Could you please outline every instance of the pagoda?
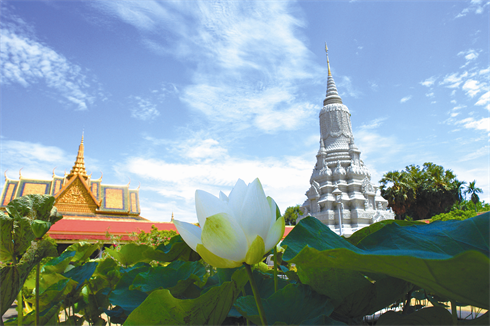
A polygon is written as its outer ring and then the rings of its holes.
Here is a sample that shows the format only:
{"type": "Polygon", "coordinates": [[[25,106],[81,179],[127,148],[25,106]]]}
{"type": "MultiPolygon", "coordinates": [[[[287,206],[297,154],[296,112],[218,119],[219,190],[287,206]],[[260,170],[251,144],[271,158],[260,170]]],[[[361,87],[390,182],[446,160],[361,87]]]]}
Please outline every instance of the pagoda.
{"type": "Polygon", "coordinates": [[[307,198],[301,208],[304,216],[314,216],[340,235],[348,236],[359,229],[381,220],[388,219],[394,219],[394,214],[391,210],[387,210],[388,201],[381,197],[376,186],[371,183],[371,175],[364,163],[360,158],[361,153],[354,142],[349,109],[343,103],[332,76],[328,56],[328,49],[326,45],[328,76],[326,97],[319,115],[320,125],[320,148],[316,156],[317,160],[310,179],[310,187],[306,194],[307,198]]]}
{"type": "Polygon", "coordinates": [[[84,160],[84,145],[82,136],[75,162],[70,172],[62,177],[55,174],[53,169],[52,180],[25,179],[19,171],[19,180],[12,180],[5,175],[5,184],[2,192],[0,209],[4,209],[11,200],[29,194],[47,194],[55,197],[55,206],[65,219],[75,218],[82,219],[98,219],[103,218],[118,219],[147,220],[140,216],[139,189],[129,190],[129,184],[120,186],[102,184],[102,176],[98,179],[93,179],[86,172],[84,160]]]}
{"type": "Polygon", "coordinates": [[[5,172],[5,182],[0,199],[0,210],[4,210],[8,203],[14,199],[29,194],[43,194],[55,196],[55,206],[62,215],[63,219],[54,224],[48,232],[49,236],[57,241],[60,252],[70,244],[83,240],[98,241],[108,244],[113,243],[108,234],[119,237],[121,241],[130,241],[132,233],[137,233],[141,231],[150,232],[153,224],[160,230],[177,230],[172,222],[152,222],[140,216],[139,187],[135,189],[129,189],[129,183],[125,185],[108,185],[102,183],[102,176],[98,179],[93,179],[85,172],[83,135],[74,164],[70,172],[58,177],[53,171],[52,180],[44,180],[25,178],[19,171],[19,180],[9,179],[5,172]]]}

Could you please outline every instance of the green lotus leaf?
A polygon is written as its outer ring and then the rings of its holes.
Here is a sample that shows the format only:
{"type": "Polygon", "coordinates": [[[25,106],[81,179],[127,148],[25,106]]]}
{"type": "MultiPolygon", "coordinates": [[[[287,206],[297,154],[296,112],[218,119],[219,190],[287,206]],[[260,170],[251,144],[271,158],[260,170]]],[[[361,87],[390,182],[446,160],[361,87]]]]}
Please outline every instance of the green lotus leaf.
{"type": "Polygon", "coordinates": [[[355,232],[349,237],[345,239],[352,244],[356,245],[363,239],[367,236],[381,229],[387,225],[394,223],[398,224],[400,226],[424,225],[425,225],[425,222],[417,221],[395,220],[384,220],[379,222],[374,223],[355,232]]]}
{"type": "Polygon", "coordinates": [[[89,260],[91,255],[97,250],[99,249],[100,245],[96,243],[90,243],[83,241],[72,244],[64,251],[67,252],[75,252],[75,254],[71,260],[72,263],[75,263],[75,265],[80,265],[84,263],[89,260]]]}
{"type": "Polygon", "coordinates": [[[156,260],[162,262],[171,262],[178,259],[188,261],[196,261],[202,258],[191,248],[183,240],[180,235],[178,235],[171,238],[170,242],[166,245],[161,243],[154,251],[148,251],[143,253],[145,257],[151,260],[156,260]]]}
{"type": "MultiPolygon", "coordinates": [[[[262,299],[262,303],[265,311],[267,321],[269,325],[279,324],[292,325],[299,325],[308,320],[316,320],[325,322],[325,319],[320,319],[319,316],[329,316],[333,310],[333,306],[330,299],[313,291],[309,286],[298,284],[289,284],[282,289],[274,293],[268,299],[262,299]]],[[[253,296],[238,297],[235,307],[241,314],[255,324],[260,325],[261,323],[255,300],[253,296]]]]}
{"type": "Polygon", "coordinates": [[[155,250],[150,246],[146,245],[140,245],[133,243],[129,243],[121,247],[120,251],[113,249],[107,248],[104,250],[114,258],[119,261],[122,265],[127,266],[135,264],[141,262],[149,263],[152,259],[148,258],[144,253],[147,251],[151,251],[155,250]]]}
{"type": "Polygon", "coordinates": [[[129,289],[132,290],[139,290],[148,293],[159,288],[169,289],[174,297],[180,296],[190,285],[195,283],[200,285],[204,285],[204,280],[203,278],[206,273],[206,270],[200,262],[193,262],[175,261],[165,267],[161,266],[150,268],[147,272],[143,272],[137,275],[129,289]]]}
{"type": "Polygon", "coordinates": [[[219,325],[223,322],[240,292],[242,284],[238,284],[235,280],[213,287],[195,299],[187,299],[183,300],[173,297],[169,290],[165,289],[152,291],[141,305],[136,308],[128,317],[124,324],[125,325],[219,325]]]}
{"type": "MultiPolygon", "coordinates": [[[[325,225],[313,217],[308,217],[302,220],[281,244],[288,247],[282,259],[297,265],[300,279],[311,283],[314,273],[320,273],[324,270],[335,269],[360,272],[364,274],[369,273],[383,274],[409,282],[436,294],[464,303],[487,309],[489,305],[489,282],[490,268],[488,239],[489,235],[489,213],[461,221],[450,221],[402,227],[394,223],[388,225],[362,239],[356,247],[333,232],[325,225]]],[[[311,284],[316,289],[321,285],[311,284]]]]}

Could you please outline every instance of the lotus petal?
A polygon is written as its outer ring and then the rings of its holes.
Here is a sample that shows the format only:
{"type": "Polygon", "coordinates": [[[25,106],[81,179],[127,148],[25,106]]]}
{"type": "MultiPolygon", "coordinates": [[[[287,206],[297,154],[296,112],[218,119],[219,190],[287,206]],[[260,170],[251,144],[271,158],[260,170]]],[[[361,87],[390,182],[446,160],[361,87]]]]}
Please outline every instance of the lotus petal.
{"type": "Polygon", "coordinates": [[[245,262],[250,265],[253,265],[258,263],[262,260],[265,253],[264,247],[265,248],[263,239],[259,236],[257,236],[253,242],[248,250],[245,258],[245,262]]]}
{"type": "Polygon", "coordinates": [[[228,214],[221,213],[208,217],[207,219],[201,235],[202,243],[208,250],[219,257],[235,261],[243,262],[247,252],[247,240],[243,231],[235,220],[228,214]]]}
{"type": "Polygon", "coordinates": [[[235,217],[235,218],[239,218],[243,203],[247,190],[247,186],[243,180],[239,179],[229,195],[229,205],[231,210],[235,217]]]}
{"type": "Polygon", "coordinates": [[[265,242],[265,252],[267,252],[274,248],[274,247],[281,239],[284,234],[285,228],[285,222],[284,217],[280,217],[280,218],[276,220],[272,227],[269,231],[265,242]]]}
{"type": "Polygon", "coordinates": [[[250,244],[254,241],[256,236],[259,235],[265,240],[270,227],[271,215],[271,209],[260,182],[257,178],[248,187],[238,220],[250,244]]]}
{"type": "Polygon", "coordinates": [[[204,245],[198,243],[196,252],[209,264],[215,267],[220,268],[234,268],[242,266],[243,262],[237,262],[223,258],[220,257],[214,254],[207,249],[204,245]]]}
{"type": "Polygon", "coordinates": [[[201,243],[201,235],[202,229],[199,227],[195,225],[186,222],[182,222],[177,220],[174,220],[174,224],[176,227],[178,232],[181,236],[184,241],[185,241],[195,252],[196,250],[197,245],[201,243]]]}
{"type": "Polygon", "coordinates": [[[197,190],[195,194],[196,208],[196,212],[199,222],[201,228],[204,228],[207,217],[220,213],[231,213],[228,207],[227,203],[206,192],[201,190],[197,190]]]}

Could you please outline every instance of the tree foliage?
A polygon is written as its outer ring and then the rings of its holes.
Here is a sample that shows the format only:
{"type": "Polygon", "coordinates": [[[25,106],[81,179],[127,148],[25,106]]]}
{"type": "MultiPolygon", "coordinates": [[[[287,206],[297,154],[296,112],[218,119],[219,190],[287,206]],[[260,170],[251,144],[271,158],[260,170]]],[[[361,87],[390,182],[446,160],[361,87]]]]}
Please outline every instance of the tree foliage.
{"type": "Polygon", "coordinates": [[[471,200],[475,205],[480,201],[479,198],[478,194],[483,192],[481,188],[476,187],[476,180],[470,182],[464,191],[464,194],[469,196],[471,200]]]}
{"type": "Polygon", "coordinates": [[[287,208],[283,216],[284,216],[285,221],[286,225],[296,225],[296,219],[302,215],[299,204],[295,206],[292,206],[287,208]]]}
{"type": "Polygon", "coordinates": [[[463,220],[476,216],[476,212],[471,210],[466,210],[454,209],[447,213],[444,213],[433,216],[430,221],[432,222],[435,221],[459,220],[463,220]]]}
{"type": "Polygon", "coordinates": [[[173,230],[160,230],[154,225],[151,226],[151,231],[147,233],[143,230],[139,233],[133,232],[131,236],[132,240],[133,241],[138,244],[144,244],[156,246],[163,244],[167,245],[170,241],[171,238],[177,235],[177,232],[173,230]]]}
{"type": "Polygon", "coordinates": [[[381,187],[381,195],[388,200],[389,204],[397,215],[398,220],[408,215],[416,220],[429,218],[435,215],[448,212],[456,201],[461,199],[461,188],[465,183],[456,179],[456,175],[450,170],[446,170],[441,166],[429,162],[423,164],[422,168],[417,165],[410,165],[401,171],[393,171],[386,173],[380,181],[381,187]]]}

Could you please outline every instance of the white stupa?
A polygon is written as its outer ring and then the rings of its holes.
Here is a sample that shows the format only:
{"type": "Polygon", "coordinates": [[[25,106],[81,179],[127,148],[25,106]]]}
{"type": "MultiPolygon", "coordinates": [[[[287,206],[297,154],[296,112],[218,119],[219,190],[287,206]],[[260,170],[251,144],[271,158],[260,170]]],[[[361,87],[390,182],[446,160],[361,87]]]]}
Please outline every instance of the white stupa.
{"type": "Polygon", "coordinates": [[[317,161],[310,180],[311,187],[306,193],[307,199],[302,206],[303,217],[310,215],[314,216],[340,235],[348,236],[359,229],[384,219],[394,219],[394,214],[391,210],[387,210],[388,201],[379,195],[377,188],[371,182],[371,176],[367,168],[360,158],[360,150],[355,146],[350,119],[351,114],[339,95],[333,78],[331,74],[328,56],[328,49],[326,46],[327,55],[328,77],[326,97],[319,115],[320,123],[320,148],[317,155],[317,161]]]}

